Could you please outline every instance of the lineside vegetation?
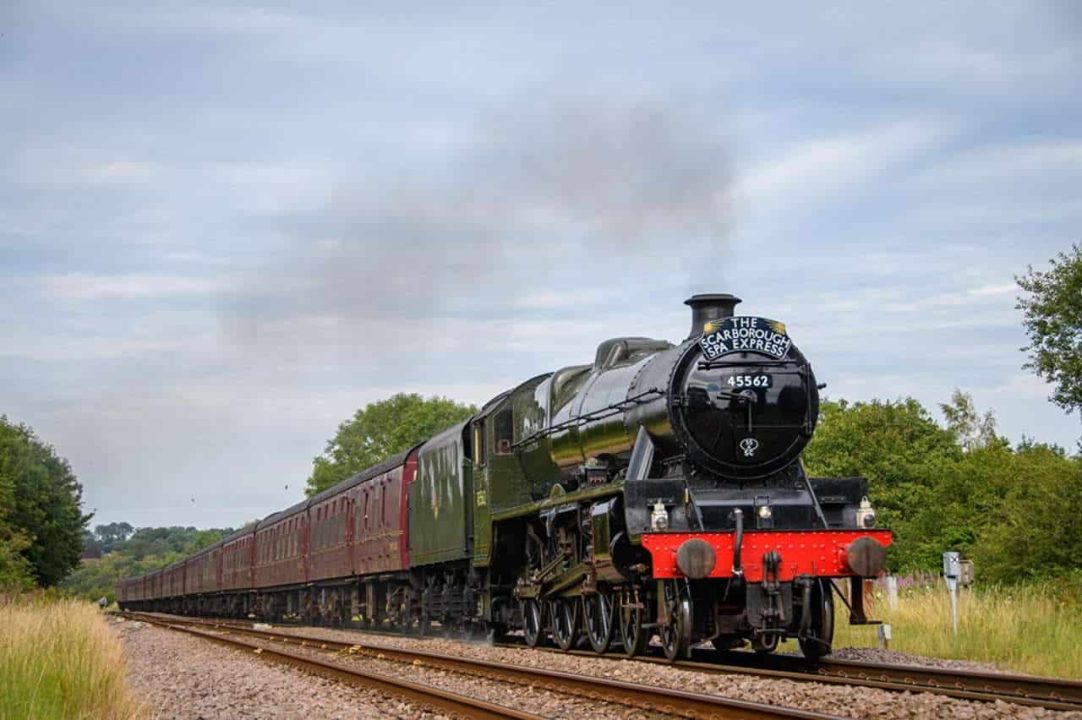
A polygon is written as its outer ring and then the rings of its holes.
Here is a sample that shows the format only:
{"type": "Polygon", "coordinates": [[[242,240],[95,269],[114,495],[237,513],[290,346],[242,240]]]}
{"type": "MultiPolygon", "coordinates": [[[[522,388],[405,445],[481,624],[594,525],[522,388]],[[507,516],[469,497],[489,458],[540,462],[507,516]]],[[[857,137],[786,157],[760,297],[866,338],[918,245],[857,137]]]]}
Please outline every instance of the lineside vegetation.
{"type": "Polygon", "coordinates": [[[0,718],[71,719],[119,720],[143,717],[144,713],[133,698],[126,683],[126,669],[121,642],[109,629],[101,612],[90,603],[67,599],[61,600],[27,595],[0,605],[0,718]]]}
{"type": "MultiPolygon", "coordinates": [[[[1075,679],[1082,677],[1082,579],[1077,576],[1072,582],[1037,582],[1011,586],[986,586],[959,593],[959,634],[952,634],[948,593],[942,583],[933,588],[911,588],[900,591],[897,609],[890,609],[884,597],[878,594],[874,614],[892,626],[890,649],[913,654],[993,663],[1003,669],[1038,675],[1058,676],[1075,679]]],[[[876,647],[878,629],[874,626],[849,626],[845,607],[837,602],[835,647],[876,647]]]]}

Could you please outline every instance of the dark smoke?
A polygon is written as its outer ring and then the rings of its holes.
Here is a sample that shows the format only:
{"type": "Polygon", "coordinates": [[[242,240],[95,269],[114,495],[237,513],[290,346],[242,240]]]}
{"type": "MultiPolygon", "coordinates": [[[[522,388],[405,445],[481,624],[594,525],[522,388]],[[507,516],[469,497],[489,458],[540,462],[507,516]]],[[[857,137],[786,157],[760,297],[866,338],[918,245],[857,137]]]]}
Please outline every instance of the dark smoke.
{"type": "Polygon", "coordinates": [[[505,308],[526,293],[550,290],[568,277],[588,273],[593,289],[602,289],[641,259],[718,247],[722,235],[728,177],[719,128],[674,103],[548,102],[541,110],[534,101],[515,106],[534,110],[506,113],[475,124],[475,142],[451,161],[379,183],[344,184],[318,216],[290,219],[285,231],[290,243],[285,266],[270,268],[250,280],[247,305],[230,307],[226,320],[233,337],[246,345],[273,337],[275,343],[309,341],[305,334],[319,327],[352,333],[361,345],[386,340],[404,320],[470,314],[499,303],[505,308]]]}

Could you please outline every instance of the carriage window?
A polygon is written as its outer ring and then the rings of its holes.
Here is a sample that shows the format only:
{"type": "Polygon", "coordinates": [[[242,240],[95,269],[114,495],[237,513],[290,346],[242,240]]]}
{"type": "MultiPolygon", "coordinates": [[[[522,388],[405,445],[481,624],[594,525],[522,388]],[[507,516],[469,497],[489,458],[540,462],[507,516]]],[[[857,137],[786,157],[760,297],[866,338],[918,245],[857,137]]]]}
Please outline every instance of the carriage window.
{"type": "Polygon", "coordinates": [[[494,422],[495,446],[495,454],[500,455],[507,455],[511,454],[511,448],[513,440],[513,417],[511,408],[507,408],[496,414],[494,422]]]}

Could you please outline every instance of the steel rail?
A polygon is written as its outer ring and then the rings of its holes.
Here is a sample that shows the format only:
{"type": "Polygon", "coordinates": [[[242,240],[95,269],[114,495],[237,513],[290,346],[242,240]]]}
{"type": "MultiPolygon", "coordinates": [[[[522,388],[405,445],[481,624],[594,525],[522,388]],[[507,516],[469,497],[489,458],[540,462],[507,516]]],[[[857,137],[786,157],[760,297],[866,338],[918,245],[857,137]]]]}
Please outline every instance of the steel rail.
{"type": "Polygon", "coordinates": [[[237,633],[308,649],[329,650],[354,656],[362,656],[413,664],[504,682],[527,685],[563,694],[572,694],[593,699],[686,718],[729,718],[745,720],[766,720],[780,718],[797,718],[807,720],[841,720],[838,716],[773,705],[738,700],[721,696],[692,693],[686,691],[538,668],[368,643],[334,641],[304,635],[277,633],[272,630],[262,630],[236,623],[186,618],[178,620],[132,613],[132,617],[155,623],[191,625],[216,628],[224,632],[237,633]]]}
{"type": "Polygon", "coordinates": [[[216,634],[192,627],[202,624],[185,621],[174,621],[155,617],[137,616],[138,620],[219,643],[228,647],[241,648],[257,652],[261,658],[293,666],[302,670],[405,699],[409,702],[455,716],[472,720],[543,720],[543,716],[481,700],[438,688],[324,660],[306,655],[300,655],[221,634],[216,634]]]}
{"type": "MultiPolygon", "coordinates": [[[[1082,711],[1082,682],[1065,679],[971,670],[950,669],[823,658],[816,662],[789,655],[758,655],[746,652],[702,649],[693,652],[701,659],[672,662],[656,656],[640,655],[634,660],[663,664],[706,673],[754,675],[768,678],[882,689],[893,692],[926,692],[969,701],[993,703],[999,701],[1059,711],[1082,711]]],[[[565,653],[588,657],[605,657],[616,660],[627,660],[625,656],[617,654],[600,656],[588,650],[572,650],[565,653]]],[[[397,633],[374,630],[362,630],[374,634],[401,635],[397,633]]],[[[522,648],[521,643],[501,643],[496,646],[522,648]]],[[[536,649],[547,652],[566,652],[543,647],[536,649]]],[[[299,629],[305,627],[291,624],[287,627],[299,629]]]]}
{"type": "MultiPolygon", "coordinates": [[[[671,662],[663,658],[646,655],[635,657],[636,661],[661,664],[710,674],[739,674],[806,682],[877,688],[894,692],[927,692],[963,700],[993,703],[999,701],[1060,711],[1082,711],[1082,682],[1064,679],[990,672],[888,664],[823,658],[816,662],[793,656],[779,655],[755,655],[747,652],[704,650],[697,653],[703,659],[671,662]]],[[[619,654],[600,656],[588,650],[571,650],[571,654],[588,657],[609,657],[620,660],[629,659],[619,654]]],[[[565,652],[554,648],[537,648],[547,652],[565,652]]],[[[519,644],[505,644],[506,647],[523,647],[519,644]]]]}
{"type": "Polygon", "coordinates": [[[1063,679],[960,669],[949,669],[832,659],[826,658],[819,662],[818,673],[832,678],[854,678],[864,682],[888,682],[920,687],[937,687],[992,695],[996,698],[1059,710],[1082,710],[1082,682],[1063,679]]]}

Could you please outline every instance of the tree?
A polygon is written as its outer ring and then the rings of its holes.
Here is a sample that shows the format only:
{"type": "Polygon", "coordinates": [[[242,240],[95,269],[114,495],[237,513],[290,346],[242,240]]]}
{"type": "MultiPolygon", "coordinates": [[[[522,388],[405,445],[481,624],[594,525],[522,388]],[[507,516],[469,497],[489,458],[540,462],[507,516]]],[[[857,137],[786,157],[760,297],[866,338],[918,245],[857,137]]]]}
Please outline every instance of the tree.
{"type": "Polygon", "coordinates": [[[111,551],[115,545],[128,539],[135,530],[128,522],[121,522],[95,526],[93,534],[100,546],[102,552],[107,553],[111,551]]]}
{"type": "Polygon", "coordinates": [[[29,543],[24,535],[11,526],[10,519],[14,511],[15,499],[15,478],[13,473],[4,471],[6,453],[3,440],[7,433],[4,425],[0,425],[0,595],[9,592],[16,592],[28,588],[32,583],[32,570],[23,553],[29,543]]]}
{"type": "Polygon", "coordinates": [[[1071,459],[1064,456],[1061,449],[1045,445],[1030,443],[1013,452],[1007,452],[1003,482],[999,483],[1003,496],[973,546],[972,553],[980,578],[990,582],[1016,582],[1021,580],[1054,578],[1082,571],[1082,458],[1071,459]]]}
{"type": "Polygon", "coordinates": [[[83,531],[83,548],[81,556],[82,559],[91,558],[100,558],[103,554],[102,545],[93,532],[87,531],[83,531]]]}
{"type": "Polygon", "coordinates": [[[1082,408],[1082,246],[1075,244],[1069,253],[1060,253],[1050,261],[1051,268],[1045,272],[1037,271],[1029,266],[1026,274],[1015,278],[1020,287],[1029,294],[1019,298],[1016,307],[1024,312],[1024,324],[1030,344],[1022,350],[1029,352],[1030,361],[1024,366],[1034,370],[1041,377],[1056,386],[1051,400],[1069,412],[1082,408]]]}
{"type": "Polygon", "coordinates": [[[420,394],[401,394],[370,404],[355,413],[352,418],[340,424],[334,437],[328,442],[323,454],[314,459],[312,473],[307,482],[306,493],[311,496],[395,454],[406,450],[447,428],[470,417],[477,412],[476,407],[440,397],[423,398],[420,394]]]}
{"type": "Polygon", "coordinates": [[[232,533],[232,529],[219,529],[199,530],[193,527],[170,526],[172,527],[142,528],[135,531],[128,540],[114,546],[114,552],[121,550],[135,560],[140,561],[149,557],[192,552],[212,544],[222,537],[232,533]]]}
{"type": "Polygon", "coordinates": [[[971,395],[955,389],[952,394],[950,403],[939,404],[947,422],[947,429],[954,434],[958,441],[966,452],[1003,442],[996,434],[996,423],[993,411],[987,411],[983,416],[977,411],[971,395]]]}
{"type": "Polygon", "coordinates": [[[22,538],[20,553],[29,564],[36,582],[43,586],[51,586],[63,579],[78,563],[83,544],[83,533],[90,516],[81,514],[81,488],[66,460],[57,455],[53,448],[39,440],[28,426],[11,424],[5,416],[0,416],[0,485],[12,490],[6,521],[10,530],[22,538]]]}

